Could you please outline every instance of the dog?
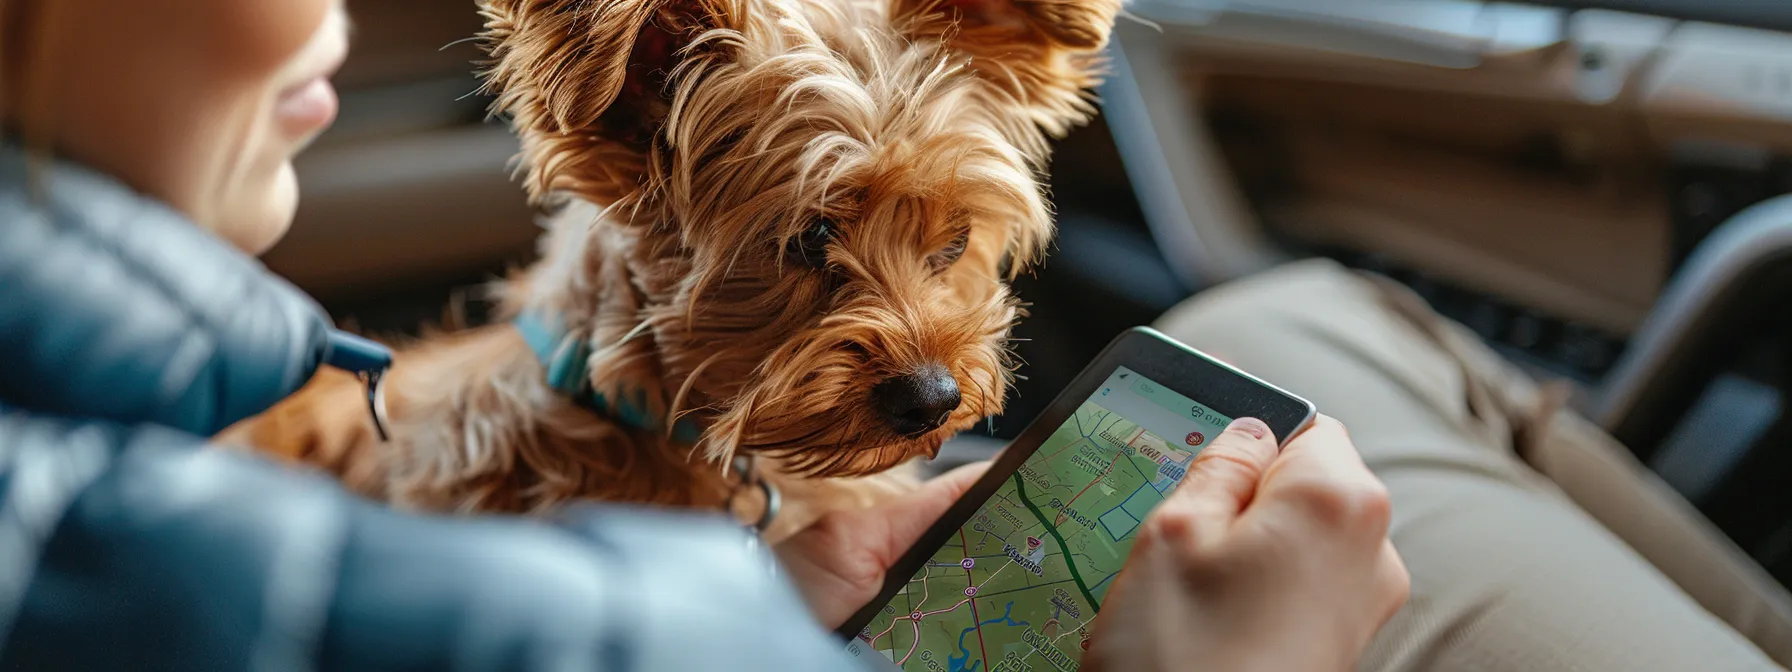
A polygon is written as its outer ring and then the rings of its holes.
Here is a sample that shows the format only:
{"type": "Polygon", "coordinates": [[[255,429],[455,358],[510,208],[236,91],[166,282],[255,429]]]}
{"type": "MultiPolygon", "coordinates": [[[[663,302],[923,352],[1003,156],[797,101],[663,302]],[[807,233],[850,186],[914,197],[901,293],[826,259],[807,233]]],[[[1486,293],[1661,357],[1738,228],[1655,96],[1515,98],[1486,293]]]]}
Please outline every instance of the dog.
{"type": "Polygon", "coordinates": [[[1040,182],[1052,141],[1088,119],[1118,0],[482,0],[487,89],[522,141],[518,168],[532,201],[548,212],[538,261],[498,284],[496,301],[503,321],[402,346],[385,384],[391,441],[375,436],[359,379],[325,372],[293,398],[225,435],[273,454],[329,469],[359,492],[409,508],[457,512],[537,512],[585,499],[748,511],[740,497],[756,498],[761,519],[782,499],[782,511],[763,533],[774,540],[835,509],[868,506],[914,486],[899,465],[936,454],[946,438],[1000,412],[1014,363],[1006,339],[1021,310],[1007,283],[1041,259],[1053,235],[1053,219],[1040,182]]]}

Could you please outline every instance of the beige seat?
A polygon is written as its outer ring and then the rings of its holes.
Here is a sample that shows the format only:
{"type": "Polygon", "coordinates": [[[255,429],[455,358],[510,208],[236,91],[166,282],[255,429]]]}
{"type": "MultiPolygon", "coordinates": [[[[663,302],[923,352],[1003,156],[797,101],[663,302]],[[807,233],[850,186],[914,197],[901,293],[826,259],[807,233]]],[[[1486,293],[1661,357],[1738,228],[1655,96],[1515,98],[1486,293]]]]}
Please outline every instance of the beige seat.
{"type": "Polygon", "coordinates": [[[1379,638],[1361,667],[1367,670],[1773,670],[1792,661],[1792,597],[1616,442],[1486,348],[1466,330],[1435,315],[1415,296],[1396,285],[1356,274],[1329,262],[1302,262],[1206,292],[1163,316],[1159,329],[1304,396],[1347,424],[1365,457],[1390,488],[1396,505],[1393,538],[1413,573],[1414,597],[1379,638]]]}

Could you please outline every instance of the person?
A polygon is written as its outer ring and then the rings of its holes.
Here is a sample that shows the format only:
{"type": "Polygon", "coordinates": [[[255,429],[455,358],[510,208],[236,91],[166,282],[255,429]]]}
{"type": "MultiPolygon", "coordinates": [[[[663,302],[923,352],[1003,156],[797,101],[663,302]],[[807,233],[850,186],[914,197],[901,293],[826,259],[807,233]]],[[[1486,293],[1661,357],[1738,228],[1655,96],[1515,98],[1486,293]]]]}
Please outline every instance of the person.
{"type": "MultiPolygon", "coordinates": [[[[827,517],[767,553],[753,550],[744,531],[715,517],[612,506],[584,506],[544,520],[412,515],[356,499],[327,479],[207,445],[204,438],[290,394],[336,353],[329,324],[315,304],[250,259],[285,232],[298,198],[291,158],[332,120],[336,102],[326,79],[345,51],[347,22],[341,0],[14,0],[0,5],[0,296],[0,595],[0,670],[442,669],[483,670],[838,670],[854,664],[826,632],[876,593],[890,565],[980,474],[977,464],[935,479],[897,505],[827,517]]],[[[1404,599],[1408,577],[1388,539],[1389,499],[1336,422],[1326,420],[1279,452],[1261,424],[1246,419],[1219,436],[1176,494],[1145,523],[1133,561],[1117,583],[1089,661],[1092,669],[1340,669],[1350,666],[1404,599]]]]}
{"type": "Polygon", "coordinates": [[[1348,424],[1365,460],[1388,488],[1393,504],[1392,541],[1411,570],[1411,598],[1365,652],[1361,670],[1622,670],[1629,672],[1708,670],[1777,670],[1792,664],[1792,601],[1786,590],[1621,445],[1493,351],[1468,329],[1439,317],[1413,292],[1382,277],[1355,273],[1327,260],[1303,261],[1203,293],[1162,316],[1157,328],[1305,397],[1348,424]]]}

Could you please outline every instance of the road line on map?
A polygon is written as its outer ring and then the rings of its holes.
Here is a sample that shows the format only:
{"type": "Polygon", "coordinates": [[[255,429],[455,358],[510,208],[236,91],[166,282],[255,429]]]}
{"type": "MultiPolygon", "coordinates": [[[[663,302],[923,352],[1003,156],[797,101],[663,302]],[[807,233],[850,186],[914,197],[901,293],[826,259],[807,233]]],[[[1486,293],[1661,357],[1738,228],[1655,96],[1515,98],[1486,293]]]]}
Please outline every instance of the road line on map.
{"type": "MultiPolygon", "coordinates": [[[[1164,491],[1159,489],[1155,487],[1151,478],[1146,476],[1136,463],[1130,459],[1126,462],[1135,469],[1134,470],[1140,477],[1143,481],[1145,487],[1149,487],[1161,497],[1159,498],[1166,496],[1164,491]]],[[[1130,514],[1130,510],[1128,513],[1130,514]]]]}
{"type": "MultiPolygon", "coordinates": [[[[1068,511],[1075,501],[1097,484],[1101,483],[1107,476],[1111,474],[1119,459],[1125,456],[1123,449],[1115,452],[1114,456],[1106,467],[1076,495],[1063,505],[1063,511],[1068,511]]],[[[1061,524],[1068,519],[1066,514],[1059,513],[1054,525],[1061,524]]]]}
{"type": "MultiPolygon", "coordinates": [[[[1092,611],[1099,614],[1099,605],[1078,572],[1073,559],[1066,557],[1066,564],[1077,586],[1089,603],[1092,611]]],[[[1012,477],[1017,487],[1017,494],[1023,503],[1043,524],[1047,517],[1030,501],[1025,492],[1024,485],[1016,472],[1012,477]]],[[[1045,524],[1046,531],[1058,541],[1061,549],[1068,550],[1068,545],[1055,527],[1049,524],[1045,524]]]]}
{"type": "MultiPolygon", "coordinates": [[[[1035,517],[1036,523],[1012,530],[1016,534],[1031,533],[1034,526],[1041,527],[1058,544],[1060,551],[1057,555],[1065,562],[1070,578],[1089,605],[1092,615],[1087,621],[1061,613],[1051,623],[1064,629],[1055,637],[1049,639],[1039,638],[1040,646],[1028,645],[1029,653],[1021,658],[1024,663],[1034,655],[1044,655],[1044,647],[1053,651],[1053,656],[1046,656],[1047,660],[1074,659],[1060,648],[1060,643],[1073,634],[1086,633],[1099,612],[1099,604],[1077,566],[1077,556],[1064,532],[1056,528],[1070,517],[1059,513],[1055,523],[1031,500],[1026,491],[1026,484],[1018,472],[1010,476],[1016,486],[1015,497],[997,496],[1012,508],[1016,500],[1035,517]],[[1069,621],[1070,627],[1066,627],[1065,620],[1069,621]]],[[[991,597],[1064,583],[1064,579],[984,595],[982,589],[1005,572],[1009,566],[1018,562],[1003,562],[981,582],[977,581],[971,567],[964,567],[968,588],[966,597],[948,608],[920,612],[931,598],[931,567],[950,568],[950,564],[929,562],[924,566],[922,574],[917,580],[923,582],[923,596],[917,605],[911,593],[904,591],[911,610],[892,620],[886,629],[869,640],[875,650],[875,642],[887,636],[891,637],[893,646],[899,646],[894,640],[893,633],[898,621],[905,620],[911,621],[912,639],[910,647],[896,662],[897,667],[902,667],[918,652],[923,622],[928,617],[952,612],[966,604],[970,604],[973,621],[973,629],[977,632],[982,663],[986,668],[990,661],[979,608],[975,601],[979,597],[991,597]]],[[[1074,441],[1046,456],[1046,461],[1076,447],[1081,441],[1088,441],[1091,448],[1104,448],[1106,433],[1125,419],[1103,408],[1104,413],[1088,419],[1094,427],[1085,433],[1084,418],[1075,416],[1078,432],[1082,434],[1081,440],[1074,441]],[[1104,441],[1094,441],[1095,435],[1104,435],[1104,441]]],[[[1124,445],[1094,478],[1073,495],[1063,507],[1067,510],[1086,493],[1112,476],[1121,459],[1128,457],[1124,445]]],[[[1127,459],[1128,467],[1144,481],[1141,490],[1152,485],[1151,480],[1132,459],[1127,459]]],[[[966,533],[961,527],[958,531],[963,558],[972,558],[966,533]]],[[[1138,426],[1124,443],[1127,447],[1147,430],[1138,426]]],[[[1069,495],[1073,485],[1059,484],[1045,489],[1049,493],[1061,488],[1069,495]]],[[[979,546],[980,550],[992,535],[993,530],[985,529],[979,546]]],[[[1103,585],[1113,576],[1109,575],[1103,579],[1103,585]]],[[[1160,497],[1164,494],[1152,487],[1160,497]]],[[[1086,531],[1079,527],[1076,534],[1086,531]]],[[[1010,514],[1007,519],[1016,520],[1010,514]]]]}
{"type": "Polygon", "coordinates": [[[970,601],[970,597],[956,603],[951,607],[944,609],[921,613],[922,618],[929,616],[937,615],[954,611],[959,607],[963,606],[970,601]]]}
{"type": "MultiPolygon", "coordinates": [[[[977,585],[979,594],[981,594],[983,586],[991,581],[1008,568],[1017,565],[1010,560],[1004,563],[994,572],[977,585]]],[[[1034,587],[1030,585],[1027,587],[1034,587]]],[[[1025,580],[1024,576],[1023,581],[1025,580]]]]}
{"type": "MultiPolygon", "coordinates": [[[[1042,464],[1071,448],[1076,446],[1077,442],[1073,441],[1041,459],[1042,464]]],[[[1083,431],[1081,424],[1081,420],[1073,412],[1073,418],[1077,423],[1079,432],[1083,440],[1091,440],[1092,434],[1083,431]]],[[[1112,413],[1109,412],[1094,420],[1098,433],[1101,424],[1112,413]]],[[[1092,446],[1094,441],[1091,441],[1092,446]]]]}
{"type": "MultiPolygon", "coordinates": [[[[988,657],[981,627],[981,619],[975,604],[975,595],[967,596],[971,603],[973,618],[973,623],[979,638],[980,652],[985,669],[989,666],[988,657]]],[[[963,555],[969,558],[968,544],[961,526],[959,533],[963,555]]],[[[974,579],[969,566],[964,566],[967,580],[967,584],[974,584],[974,579]]],[[[982,592],[979,585],[977,592],[982,592]]]]}
{"type": "Polygon", "coordinates": [[[897,663],[899,667],[913,654],[918,645],[921,621],[927,617],[951,612],[971,601],[971,598],[967,597],[949,608],[928,612],[921,613],[919,618],[913,618],[913,611],[892,621],[892,629],[896,620],[910,620],[914,625],[914,636],[909,652],[897,663]]]}
{"type": "MultiPolygon", "coordinates": [[[[912,587],[903,591],[905,602],[908,608],[904,613],[905,616],[915,612],[915,607],[912,594],[912,587]]],[[[894,640],[894,635],[892,631],[891,637],[892,641],[892,652],[898,644],[894,640]]],[[[892,621],[892,628],[896,622],[892,621]]]]}
{"type": "MultiPolygon", "coordinates": [[[[868,642],[875,649],[875,644],[876,640],[888,634],[892,633],[895,625],[900,619],[893,619],[886,630],[872,637],[868,642]]],[[[894,642],[892,638],[892,643],[894,647],[894,642]]]]}
{"type": "Polygon", "coordinates": [[[928,581],[931,568],[924,568],[924,574],[922,579],[924,590],[923,597],[920,603],[922,607],[925,607],[928,597],[930,594],[930,585],[928,581]]]}
{"type": "MultiPolygon", "coordinates": [[[[1017,662],[1021,663],[1025,663],[1028,658],[1035,654],[1039,654],[1042,650],[1039,648],[1023,641],[1022,644],[1029,646],[1030,650],[1029,653],[1024,656],[1017,662]]],[[[1053,650],[1057,651],[1060,656],[1063,656],[1068,659],[1072,658],[1055,645],[1058,639],[1054,639],[1048,644],[1053,650]]],[[[1029,665],[1028,667],[1029,671],[1031,668],[1029,665]]],[[[1062,635],[1058,638],[1061,639],[1062,635]]],[[[1049,659],[1047,663],[1050,663],[1049,659]]],[[[1052,666],[1056,668],[1056,665],[1052,666]]]]}
{"type": "MultiPolygon", "coordinates": [[[[1093,615],[1089,621],[1080,621],[1071,616],[1071,620],[1077,622],[1077,627],[1067,631],[1050,640],[1049,645],[1061,655],[1069,658],[1070,656],[1062,651],[1056,644],[1070,634],[1080,631],[1088,627],[1088,624],[1094,622],[1095,618],[1093,615]]],[[[1030,647],[1030,651],[1017,662],[1023,663],[1032,655],[1039,653],[1041,649],[1023,641],[1022,643],[1030,647]]],[[[1043,636],[1043,625],[1040,632],[1043,636]]]]}
{"type": "Polygon", "coordinates": [[[1003,591],[984,594],[980,592],[978,597],[983,598],[990,598],[1042,587],[1058,585],[1064,583],[1072,583],[1072,579],[1061,579],[1063,580],[1054,581],[1038,584],[1034,584],[1003,591]]]}
{"type": "Polygon", "coordinates": [[[908,658],[913,655],[918,646],[920,634],[920,620],[911,619],[914,633],[912,638],[911,647],[907,653],[902,658],[896,662],[897,667],[902,667],[908,658]]]}

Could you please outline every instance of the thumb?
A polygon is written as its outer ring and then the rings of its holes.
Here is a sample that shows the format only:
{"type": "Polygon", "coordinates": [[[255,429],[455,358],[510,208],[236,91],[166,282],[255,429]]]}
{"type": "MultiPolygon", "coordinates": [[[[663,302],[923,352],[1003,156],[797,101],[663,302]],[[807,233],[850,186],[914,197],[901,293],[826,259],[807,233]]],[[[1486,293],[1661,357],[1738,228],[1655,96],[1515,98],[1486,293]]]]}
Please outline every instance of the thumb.
{"type": "Polygon", "coordinates": [[[1160,531],[1189,536],[1198,543],[1206,543],[1221,537],[1253,499],[1259,483],[1280,452],[1272,432],[1262,421],[1252,418],[1238,418],[1194,458],[1182,483],[1150,517],[1155,518],[1160,531]]]}
{"type": "Polygon", "coordinates": [[[834,512],[777,544],[774,549],[792,579],[821,622],[833,628],[846,620],[856,609],[875,596],[889,567],[989,468],[987,463],[968,464],[923,484],[919,489],[895,500],[866,509],[834,512]]]}
{"type": "Polygon", "coordinates": [[[883,553],[880,557],[886,567],[892,564],[907,550],[974,484],[987,472],[991,462],[984,461],[964,465],[924,483],[920,488],[893,503],[890,507],[902,513],[894,515],[883,514],[888,525],[883,553]]]}

